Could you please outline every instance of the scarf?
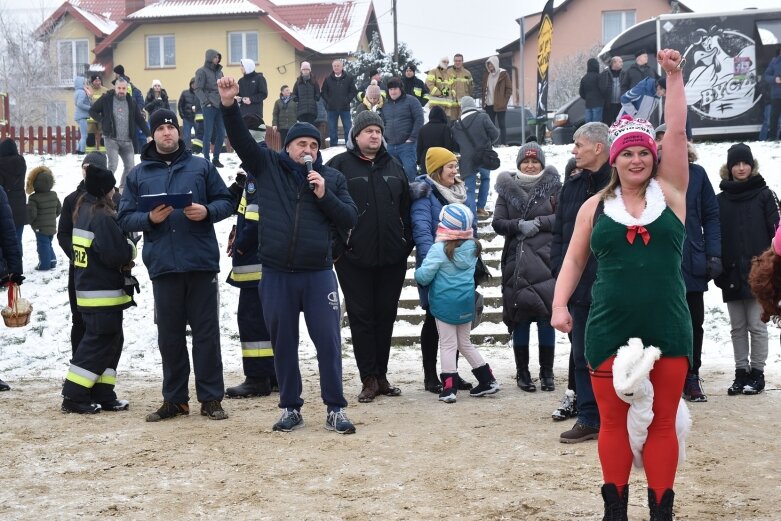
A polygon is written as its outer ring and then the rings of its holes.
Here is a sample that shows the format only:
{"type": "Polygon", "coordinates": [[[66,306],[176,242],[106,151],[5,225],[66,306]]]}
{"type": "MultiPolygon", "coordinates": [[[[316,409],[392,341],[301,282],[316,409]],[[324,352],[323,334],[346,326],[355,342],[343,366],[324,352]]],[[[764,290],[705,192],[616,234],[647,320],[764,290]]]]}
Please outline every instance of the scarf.
{"type": "Polygon", "coordinates": [[[540,181],[542,177],[542,173],[535,175],[531,175],[525,174],[519,171],[515,173],[515,178],[518,183],[523,189],[527,190],[536,184],[540,181]]]}
{"type": "Polygon", "coordinates": [[[439,225],[437,228],[435,242],[444,242],[452,240],[464,240],[471,239],[474,237],[472,229],[464,230],[455,230],[439,225]]]}
{"type": "Polygon", "coordinates": [[[446,187],[429,178],[434,187],[438,192],[448,203],[464,203],[466,200],[466,188],[463,182],[457,182],[451,187],[446,187]]]}

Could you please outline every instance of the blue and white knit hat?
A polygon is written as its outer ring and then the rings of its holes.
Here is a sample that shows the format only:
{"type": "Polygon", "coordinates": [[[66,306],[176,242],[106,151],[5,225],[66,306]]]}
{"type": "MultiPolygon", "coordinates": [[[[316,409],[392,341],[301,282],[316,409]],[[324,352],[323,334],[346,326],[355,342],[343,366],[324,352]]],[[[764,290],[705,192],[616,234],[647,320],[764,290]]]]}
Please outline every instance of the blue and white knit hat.
{"type": "Polygon", "coordinates": [[[443,207],[439,215],[440,225],[447,229],[463,231],[472,229],[473,215],[471,210],[463,204],[457,203],[452,203],[443,207]]]}

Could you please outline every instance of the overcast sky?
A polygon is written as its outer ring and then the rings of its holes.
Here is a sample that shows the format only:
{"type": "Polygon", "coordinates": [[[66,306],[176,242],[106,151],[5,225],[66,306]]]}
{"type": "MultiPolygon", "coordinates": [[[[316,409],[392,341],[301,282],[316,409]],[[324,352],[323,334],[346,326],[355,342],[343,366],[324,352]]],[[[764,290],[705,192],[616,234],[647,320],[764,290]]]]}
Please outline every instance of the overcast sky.
{"type": "MultiPolygon", "coordinates": [[[[493,54],[495,50],[511,42],[519,36],[519,26],[515,20],[526,14],[540,11],[546,0],[523,0],[519,2],[510,2],[506,0],[397,0],[399,40],[406,42],[414,57],[421,61],[423,70],[433,67],[443,55],[451,58],[454,53],[461,52],[467,61],[493,54]]],[[[708,12],[734,10],[748,7],[767,8],[779,7],[781,0],[682,0],[684,4],[698,12],[708,12]]],[[[30,17],[38,23],[61,4],[62,0],[0,0],[0,8],[17,15],[30,17]]],[[[374,0],[375,10],[380,22],[383,41],[388,52],[393,52],[393,17],[391,11],[392,0],[374,0]]],[[[308,3],[313,0],[271,0],[277,3],[308,3]]],[[[588,0],[598,8],[599,0],[588,0]]],[[[564,0],[555,0],[557,6],[564,0]]],[[[555,47],[555,28],[553,42],[555,47]]]]}

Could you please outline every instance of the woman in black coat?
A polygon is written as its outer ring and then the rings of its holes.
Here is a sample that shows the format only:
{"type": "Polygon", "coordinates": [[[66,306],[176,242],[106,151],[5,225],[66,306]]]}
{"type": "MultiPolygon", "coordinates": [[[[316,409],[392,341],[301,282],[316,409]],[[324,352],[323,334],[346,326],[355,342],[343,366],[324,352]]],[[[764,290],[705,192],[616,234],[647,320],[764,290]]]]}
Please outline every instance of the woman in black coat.
{"type": "Polygon", "coordinates": [[[550,253],[556,202],[561,186],[559,174],[552,165],[545,166],[544,152],[536,142],[530,142],[520,148],[516,160],[518,171],[500,173],[493,188],[498,195],[492,224],[495,231],[506,238],[501,259],[503,307],[503,320],[513,336],[513,347],[517,370],[516,378],[518,387],[527,392],[536,391],[529,372],[529,336],[531,322],[537,323],[541,390],[554,391],[553,365],[555,341],[555,331],[550,324],[551,308],[555,283],[550,266],[550,253]]]}
{"type": "Polygon", "coordinates": [[[585,100],[586,111],[585,112],[585,122],[601,122],[605,99],[603,90],[600,84],[599,62],[595,58],[590,58],[587,62],[587,72],[581,80],[579,88],[579,94],[581,98],[585,100]]]}
{"type": "Polygon", "coordinates": [[[458,146],[451,134],[450,123],[443,108],[439,106],[433,106],[430,111],[427,123],[422,126],[419,132],[416,147],[417,164],[421,172],[425,174],[425,161],[426,153],[430,147],[441,147],[454,152],[458,152],[458,146]]]}
{"type": "Polygon", "coordinates": [[[4,188],[7,195],[13,218],[17,237],[21,248],[22,235],[26,221],[26,209],[27,201],[24,186],[25,182],[26,164],[24,157],[19,154],[15,143],[12,139],[8,138],[0,142],[0,187],[4,188]]]}

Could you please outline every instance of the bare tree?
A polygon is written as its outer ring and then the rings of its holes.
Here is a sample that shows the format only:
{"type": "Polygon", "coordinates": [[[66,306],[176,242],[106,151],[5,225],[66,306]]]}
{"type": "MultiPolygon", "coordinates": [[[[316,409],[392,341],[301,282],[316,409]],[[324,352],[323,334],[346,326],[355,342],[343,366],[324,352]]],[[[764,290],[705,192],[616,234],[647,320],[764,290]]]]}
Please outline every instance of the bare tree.
{"type": "Polygon", "coordinates": [[[52,89],[54,67],[46,45],[47,35],[35,34],[32,23],[12,17],[8,11],[0,9],[0,91],[8,92],[11,109],[10,120],[13,126],[41,125],[45,123],[47,110],[51,101],[55,99],[52,89]]]}
{"type": "Polygon", "coordinates": [[[603,45],[599,43],[594,43],[591,48],[579,52],[552,64],[550,74],[549,107],[556,108],[561,106],[573,97],[578,95],[580,81],[586,72],[586,63],[589,58],[597,58],[598,54],[602,50],[603,45]]]}

